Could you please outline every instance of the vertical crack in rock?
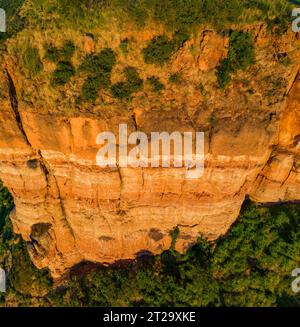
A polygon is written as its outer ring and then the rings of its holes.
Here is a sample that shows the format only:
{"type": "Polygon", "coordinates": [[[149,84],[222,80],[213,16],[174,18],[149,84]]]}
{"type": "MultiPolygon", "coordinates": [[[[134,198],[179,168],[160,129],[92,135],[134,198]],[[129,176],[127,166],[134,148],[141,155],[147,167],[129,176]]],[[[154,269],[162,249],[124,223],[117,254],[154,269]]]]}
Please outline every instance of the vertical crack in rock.
{"type": "Polygon", "coordinates": [[[76,247],[75,235],[73,230],[67,218],[67,216],[63,201],[61,195],[61,194],[56,177],[53,175],[52,175],[54,179],[58,194],[60,206],[64,222],[66,227],[67,227],[71,234],[74,240],[74,244],[76,247]]]}
{"type": "Polygon", "coordinates": [[[74,149],[74,137],[72,129],[71,123],[69,119],[67,119],[66,123],[68,127],[70,139],[70,152],[72,153],[74,149]]]}
{"type": "Polygon", "coordinates": [[[281,186],[281,187],[285,185],[285,184],[289,179],[289,178],[294,170],[295,160],[293,160],[293,164],[288,174],[284,180],[282,181],[281,186]]]}
{"type": "Polygon", "coordinates": [[[203,42],[204,44],[205,36],[208,35],[206,34],[210,32],[210,30],[206,30],[202,32],[201,37],[199,42],[199,46],[202,51],[203,42]]]}
{"type": "Polygon", "coordinates": [[[300,67],[299,67],[296,74],[295,75],[295,76],[292,82],[290,87],[287,91],[286,95],[287,97],[293,88],[295,84],[299,78],[300,71],[300,67]]]}
{"type": "Polygon", "coordinates": [[[20,113],[19,112],[19,107],[16,89],[12,78],[7,68],[5,70],[7,76],[9,95],[10,99],[11,107],[14,113],[16,121],[21,132],[27,144],[31,147],[31,145],[29,141],[25,131],[23,125],[20,113]]]}
{"type": "Polygon", "coordinates": [[[133,115],[131,116],[133,121],[134,126],[136,131],[138,131],[138,124],[137,123],[135,114],[131,114],[133,115]]]}
{"type": "Polygon", "coordinates": [[[123,180],[121,172],[121,168],[120,168],[119,164],[116,164],[116,166],[120,180],[121,185],[121,189],[123,185],[123,180]]]}
{"type": "Polygon", "coordinates": [[[209,127],[208,138],[208,153],[212,153],[212,138],[214,130],[214,127],[212,126],[209,127]]]}
{"type": "Polygon", "coordinates": [[[244,189],[247,189],[247,186],[246,188],[248,181],[247,177],[246,177],[243,183],[235,193],[234,193],[233,197],[239,197],[242,192],[243,194],[244,189]]]}
{"type": "Polygon", "coordinates": [[[191,128],[192,128],[194,132],[198,132],[197,131],[195,124],[195,123],[188,110],[186,105],[184,105],[183,109],[187,119],[189,123],[191,128]]]}
{"type": "Polygon", "coordinates": [[[254,38],[254,43],[256,44],[258,40],[258,39],[260,36],[261,32],[262,32],[265,25],[263,22],[262,24],[260,24],[258,31],[254,38]]]}
{"type": "Polygon", "coordinates": [[[142,182],[142,190],[144,188],[145,182],[144,168],[142,167],[141,166],[141,170],[142,182]]]}
{"type": "MultiPolygon", "coordinates": [[[[40,163],[40,165],[45,177],[47,190],[47,198],[49,195],[50,183],[49,179],[50,173],[46,163],[42,155],[40,150],[36,151],[33,147],[28,138],[24,128],[21,116],[19,110],[19,106],[16,88],[14,84],[13,80],[7,68],[5,70],[7,77],[9,94],[11,106],[19,129],[23,136],[27,144],[32,150],[32,151],[38,155],[38,159],[40,163]]],[[[74,232],[68,221],[66,213],[57,181],[56,176],[52,175],[54,179],[59,199],[60,205],[61,210],[65,225],[70,232],[74,240],[74,244],[76,247],[75,237],[74,232]]],[[[60,251],[57,249],[58,253],[60,251]]]]}
{"type": "MultiPolygon", "coordinates": [[[[135,113],[133,113],[131,117],[132,117],[134,127],[135,127],[136,132],[138,132],[138,126],[135,113]]],[[[144,187],[145,182],[144,175],[144,169],[143,167],[139,167],[139,169],[141,170],[142,186],[142,190],[144,187]]],[[[119,174],[121,182],[121,188],[123,184],[123,182],[122,177],[120,169],[120,167],[118,168],[119,170],[119,174]]],[[[122,187],[121,190],[122,192],[122,187]]]]}
{"type": "Polygon", "coordinates": [[[96,194],[97,198],[96,199],[97,207],[99,214],[104,220],[107,224],[111,234],[113,234],[113,230],[111,225],[109,221],[105,215],[102,211],[99,201],[99,189],[97,188],[96,194]]]}
{"type": "MultiPolygon", "coordinates": [[[[52,176],[54,180],[56,189],[58,194],[58,197],[62,214],[63,220],[63,221],[74,239],[74,244],[76,244],[75,241],[75,237],[74,232],[69,222],[68,221],[66,211],[63,203],[59,186],[55,175],[54,174],[50,175],[49,169],[48,169],[45,161],[42,155],[40,150],[39,149],[38,154],[39,154],[41,167],[44,173],[46,179],[47,187],[48,191],[50,186],[49,176],[52,176]]],[[[47,196],[49,193],[50,192],[47,192],[47,196]]]]}
{"type": "Polygon", "coordinates": [[[259,187],[261,183],[263,178],[264,178],[264,174],[263,173],[266,167],[271,163],[273,159],[276,155],[276,154],[274,155],[275,150],[272,150],[268,158],[265,162],[260,170],[257,174],[254,180],[254,183],[252,184],[259,183],[258,185],[259,187]],[[259,180],[260,178],[260,182],[259,180]]]}
{"type": "Polygon", "coordinates": [[[123,179],[121,171],[121,169],[118,163],[116,165],[117,170],[120,180],[120,194],[118,207],[118,211],[122,211],[121,206],[122,197],[123,185],[124,187],[123,179]]]}

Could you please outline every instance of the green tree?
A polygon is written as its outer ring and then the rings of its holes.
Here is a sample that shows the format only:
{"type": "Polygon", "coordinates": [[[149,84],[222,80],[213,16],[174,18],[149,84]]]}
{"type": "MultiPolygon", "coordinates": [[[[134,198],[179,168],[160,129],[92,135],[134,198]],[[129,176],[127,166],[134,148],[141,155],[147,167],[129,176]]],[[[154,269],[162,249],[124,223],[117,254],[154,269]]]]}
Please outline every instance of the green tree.
{"type": "Polygon", "coordinates": [[[75,69],[71,63],[67,61],[62,61],[58,63],[56,68],[52,76],[51,85],[55,87],[58,86],[62,86],[69,82],[71,78],[75,75],[75,69]]]}
{"type": "Polygon", "coordinates": [[[254,64],[255,60],[255,50],[251,34],[248,33],[233,31],[230,36],[230,43],[229,50],[227,58],[222,60],[218,68],[217,72],[217,76],[220,87],[223,88],[231,81],[231,75],[237,71],[241,70],[245,71],[250,65],[254,64]]]}
{"type": "Polygon", "coordinates": [[[166,63],[172,56],[183,44],[188,38],[188,35],[185,33],[179,33],[179,32],[174,35],[172,39],[170,39],[165,35],[161,35],[156,37],[151,40],[147,46],[142,51],[145,62],[149,64],[155,64],[162,65],[166,63]]]}

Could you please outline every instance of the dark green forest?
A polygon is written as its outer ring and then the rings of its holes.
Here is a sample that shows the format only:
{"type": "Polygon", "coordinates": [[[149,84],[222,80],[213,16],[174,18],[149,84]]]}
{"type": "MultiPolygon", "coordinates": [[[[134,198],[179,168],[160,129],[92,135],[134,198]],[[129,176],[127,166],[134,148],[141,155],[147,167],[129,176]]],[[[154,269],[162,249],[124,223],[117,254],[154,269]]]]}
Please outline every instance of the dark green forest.
{"type": "Polygon", "coordinates": [[[180,229],[175,227],[170,233],[172,244],[169,250],[157,256],[146,256],[133,261],[120,263],[110,267],[85,263],[70,272],[68,277],[60,285],[54,284],[48,271],[36,269],[30,261],[26,248],[26,244],[19,236],[14,234],[8,215],[13,206],[11,197],[5,188],[1,186],[0,199],[1,203],[0,234],[0,261],[8,276],[8,291],[0,295],[0,305],[37,306],[300,306],[300,296],[291,291],[291,271],[300,265],[300,204],[290,204],[267,206],[257,205],[248,201],[244,204],[240,216],[227,235],[215,243],[209,243],[200,236],[196,244],[182,255],[174,250],[177,239],[180,235],[180,229]]]}

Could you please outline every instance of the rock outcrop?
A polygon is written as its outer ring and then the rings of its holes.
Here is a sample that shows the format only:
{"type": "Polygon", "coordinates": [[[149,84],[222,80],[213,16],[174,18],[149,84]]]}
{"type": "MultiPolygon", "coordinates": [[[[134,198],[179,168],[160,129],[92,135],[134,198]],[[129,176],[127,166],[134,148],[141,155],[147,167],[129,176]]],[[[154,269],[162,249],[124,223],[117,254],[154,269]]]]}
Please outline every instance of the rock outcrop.
{"type": "MultiPolygon", "coordinates": [[[[145,253],[159,253],[168,248],[171,242],[170,231],[177,225],[181,232],[176,246],[181,252],[194,243],[200,233],[212,241],[224,235],[237,217],[246,195],[258,202],[271,202],[300,200],[300,84],[298,43],[297,36],[291,33],[279,38],[268,35],[262,25],[249,28],[255,37],[257,62],[249,72],[237,74],[227,91],[219,90],[215,85],[215,69],[227,52],[228,40],[212,31],[202,31],[184,46],[166,67],[159,69],[141,64],[141,75],[156,72],[162,80],[167,80],[168,74],[181,70],[185,83],[179,86],[169,85],[160,96],[145,92],[139,97],[135,97],[126,109],[111,101],[108,109],[101,106],[74,111],[68,111],[65,103],[46,98],[46,94],[38,94],[39,85],[29,85],[35,82],[24,78],[16,61],[7,56],[3,61],[1,83],[0,140],[0,177],[13,195],[16,207],[11,216],[15,230],[28,242],[28,248],[34,263],[39,267],[49,267],[54,277],[58,277],[73,265],[83,260],[105,263],[111,263],[121,259],[132,259],[145,253]],[[111,131],[117,134],[119,123],[126,123],[130,131],[140,130],[148,134],[153,131],[205,131],[205,171],[201,179],[189,180],[185,179],[185,168],[101,168],[96,165],[96,155],[99,147],[96,143],[96,136],[102,131],[111,131]],[[278,53],[290,56],[293,63],[287,67],[278,62],[278,53]],[[37,104],[25,101],[24,92],[36,92],[37,104]]],[[[102,46],[82,36],[82,51],[92,52],[102,46]]],[[[155,33],[145,33],[139,37],[150,39],[155,33]]],[[[63,97],[69,97],[67,89],[63,97]]],[[[117,78],[118,67],[113,78],[117,78]]]]}

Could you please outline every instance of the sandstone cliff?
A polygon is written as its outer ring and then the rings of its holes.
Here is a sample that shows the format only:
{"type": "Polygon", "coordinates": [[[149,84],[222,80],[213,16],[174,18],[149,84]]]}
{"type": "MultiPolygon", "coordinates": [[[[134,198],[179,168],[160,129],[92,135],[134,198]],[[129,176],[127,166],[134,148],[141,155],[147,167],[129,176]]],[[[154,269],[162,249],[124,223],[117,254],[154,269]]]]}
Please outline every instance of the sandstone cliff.
{"type": "MultiPolygon", "coordinates": [[[[100,50],[109,44],[118,54],[118,62],[113,71],[112,80],[119,81],[122,69],[128,64],[137,67],[142,78],[155,74],[167,85],[160,95],[146,89],[140,92],[128,103],[117,102],[104,92],[96,105],[83,105],[79,110],[73,101],[77,86],[83,81],[75,78],[61,91],[49,91],[48,82],[53,66],[44,62],[45,73],[35,79],[25,78],[17,48],[25,40],[25,32],[9,41],[7,53],[2,56],[1,79],[0,144],[0,177],[13,195],[16,207],[11,216],[15,230],[26,240],[33,262],[39,267],[49,267],[54,277],[58,277],[71,266],[83,260],[105,263],[111,263],[121,259],[131,259],[146,252],[159,253],[170,247],[170,231],[177,225],[181,232],[176,246],[181,252],[192,244],[200,234],[212,240],[224,235],[237,217],[246,195],[258,202],[271,202],[300,200],[300,108],[299,41],[296,34],[290,32],[280,37],[268,34],[263,24],[242,28],[251,32],[255,40],[256,62],[248,71],[236,74],[231,85],[224,91],[216,85],[215,69],[228,52],[228,38],[212,30],[199,30],[176,54],[169,63],[162,67],[146,65],[139,54],[145,43],[161,31],[155,30],[116,32],[100,32],[96,41],[73,31],[66,31],[62,38],[73,40],[79,50],[75,62],[83,54],[100,50]],[[165,168],[136,168],[102,169],[96,166],[96,154],[99,148],[95,142],[97,134],[103,131],[117,132],[119,123],[127,123],[131,131],[138,130],[148,134],[152,131],[205,131],[205,174],[199,180],[185,180],[185,169],[165,168]],[[135,40],[126,56],[119,51],[119,42],[124,39],[135,40]],[[178,85],[168,84],[168,76],[179,71],[182,75],[182,82],[178,85]],[[279,61],[282,56],[289,56],[292,64],[285,66],[279,61]]],[[[35,31],[30,40],[43,53],[40,40],[45,39],[55,42],[52,35],[35,31]]]]}

